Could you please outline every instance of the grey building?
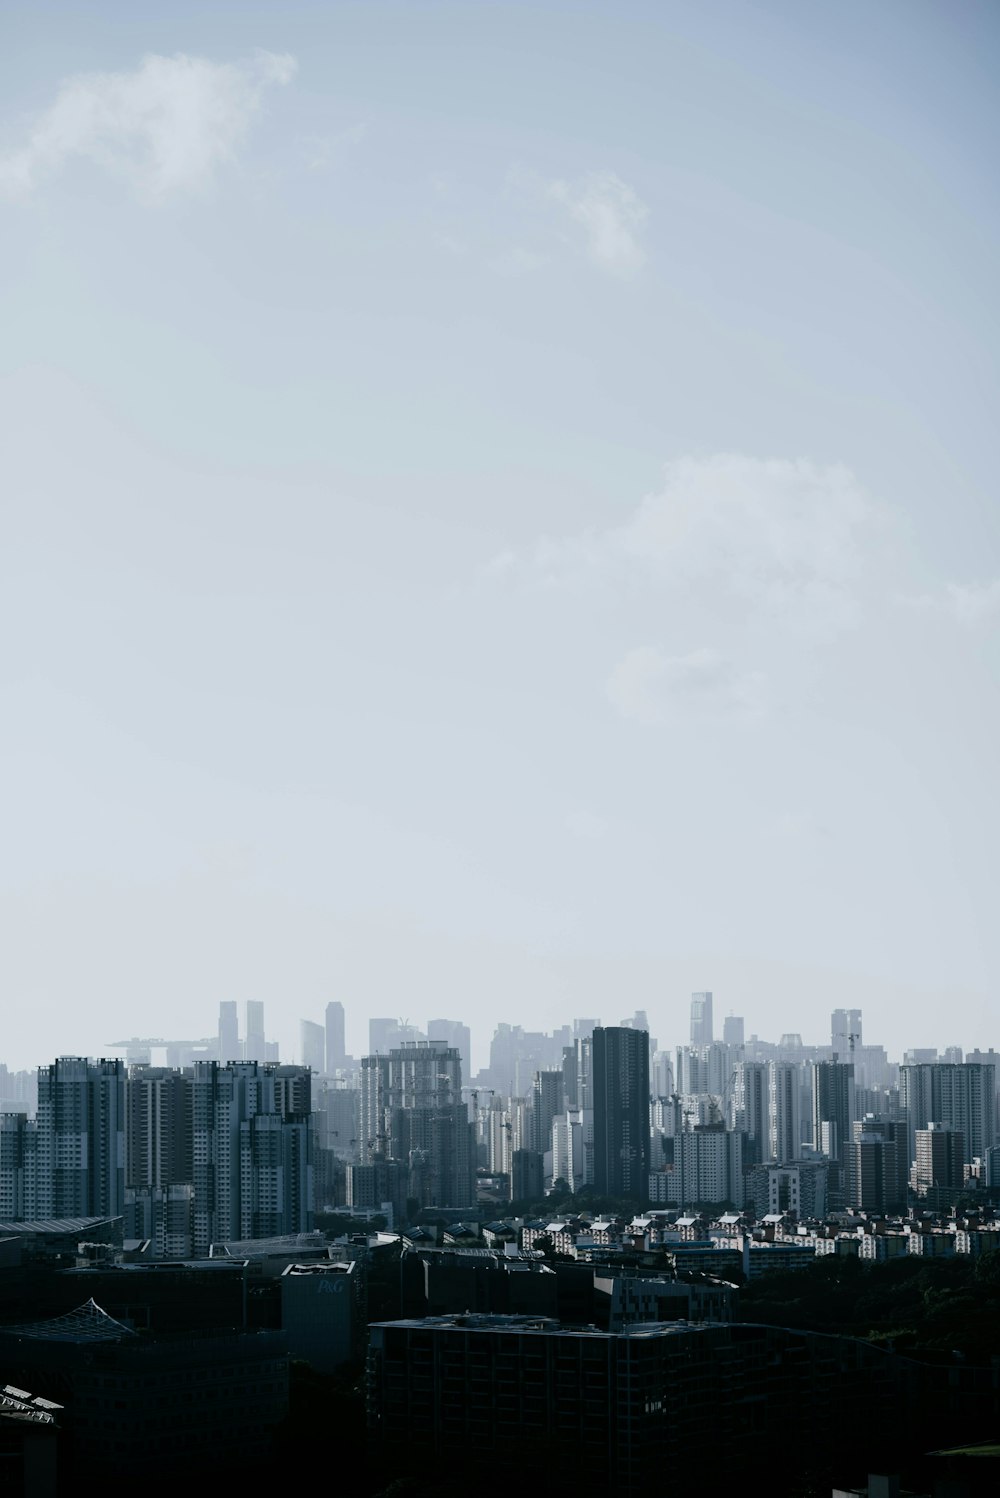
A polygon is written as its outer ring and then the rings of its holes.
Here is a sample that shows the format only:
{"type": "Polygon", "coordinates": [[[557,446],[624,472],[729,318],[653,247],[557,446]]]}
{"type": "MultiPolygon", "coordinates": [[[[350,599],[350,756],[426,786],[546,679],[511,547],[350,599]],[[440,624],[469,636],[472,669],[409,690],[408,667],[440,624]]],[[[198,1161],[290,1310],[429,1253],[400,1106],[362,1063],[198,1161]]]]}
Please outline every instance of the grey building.
{"type": "Polygon", "coordinates": [[[647,1200],[650,1162],[649,1073],[648,1032],[622,1027],[598,1027],[593,1032],[592,1049],[594,1134],[594,1186],[599,1193],[647,1200]]]}

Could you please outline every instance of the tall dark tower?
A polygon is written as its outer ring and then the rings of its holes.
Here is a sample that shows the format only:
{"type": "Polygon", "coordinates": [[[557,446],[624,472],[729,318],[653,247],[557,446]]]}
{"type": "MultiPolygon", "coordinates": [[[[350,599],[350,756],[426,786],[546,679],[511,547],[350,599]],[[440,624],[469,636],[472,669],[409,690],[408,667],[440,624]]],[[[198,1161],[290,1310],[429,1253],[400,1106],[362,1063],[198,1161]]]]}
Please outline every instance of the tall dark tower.
{"type": "Polygon", "coordinates": [[[594,1028],[592,1039],[592,1074],[594,1117],[594,1185],[598,1193],[646,1200],[649,1191],[650,1145],[649,1101],[649,1039],[647,1031],[618,1027],[594,1028]]]}

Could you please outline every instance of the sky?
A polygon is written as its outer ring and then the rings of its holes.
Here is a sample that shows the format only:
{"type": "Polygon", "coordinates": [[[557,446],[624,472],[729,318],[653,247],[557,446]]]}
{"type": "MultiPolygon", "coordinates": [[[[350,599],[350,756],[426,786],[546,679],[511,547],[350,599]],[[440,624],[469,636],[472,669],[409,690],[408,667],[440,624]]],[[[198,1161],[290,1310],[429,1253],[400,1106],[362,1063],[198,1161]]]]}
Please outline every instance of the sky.
{"type": "Polygon", "coordinates": [[[1000,1044],[998,369],[997,295],[1000,14],[990,0],[804,6],[792,0],[450,3],[35,3],[0,10],[0,569],[3,815],[0,842],[1,1061],[24,1068],[134,1035],[197,1038],[214,1032],[220,999],[261,999],[284,1058],[298,1057],[298,1022],[343,1001],[349,1049],[364,1054],[369,1015],[466,1020],[480,1064],[497,1020],[548,1029],[584,1014],[614,1023],[643,1007],[662,1045],[686,1042],[689,993],[706,988],[760,1037],[827,1041],[832,1007],[862,1007],[865,1041],[889,1047],[1000,1044]]]}

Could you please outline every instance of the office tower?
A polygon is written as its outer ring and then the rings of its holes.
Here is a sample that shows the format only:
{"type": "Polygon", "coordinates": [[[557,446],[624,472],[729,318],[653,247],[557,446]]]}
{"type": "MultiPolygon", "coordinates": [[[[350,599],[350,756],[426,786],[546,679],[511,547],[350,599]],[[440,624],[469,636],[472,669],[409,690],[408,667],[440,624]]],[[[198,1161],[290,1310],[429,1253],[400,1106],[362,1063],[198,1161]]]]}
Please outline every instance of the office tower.
{"type": "Polygon", "coordinates": [[[568,1108],[592,1108],[592,1032],[575,1038],[572,1044],[564,1048],[562,1067],[564,1097],[568,1108]]]}
{"type": "Polygon", "coordinates": [[[593,1142],[594,1116],[592,1110],[570,1109],[554,1119],[552,1127],[552,1182],[562,1181],[571,1192],[575,1193],[593,1181],[593,1142]]]}
{"type": "Polygon", "coordinates": [[[654,1053],[651,1063],[651,1093],[654,1098],[668,1098],[675,1092],[674,1072],[672,1060],[669,1051],[658,1050],[654,1053]]]}
{"type": "Polygon", "coordinates": [[[302,1064],[308,1067],[317,1078],[325,1072],[326,1038],[325,1030],[322,1025],[306,1020],[300,1020],[300,1051],[302,1064]]]}
{"type": "Polygon", "coordinates": [[[903,1147],[905,1137],[901,1126],[897,1140],[894,1122],[868,1116],[853,1123],[853,1136],[847,1152],[849,1167],[847,1178],[846,1199],[849,1206],[865,1212],[883,1213],[905,1207],[905,1188],[901,1188],[897,1149],[903,1147]]]}
{"type": "Polygon", "coordinates": [[[191,1078],[176,1070],[150,1067],[131,1067],[125,1082],[125,1187],[160,1187],[193,1181],[193,1151],[191,1078]]]}
{"type": "Polygon", "coordinates": [[[820,1062],[812,1066],[812,1147],[832,1161],[840,1161],[846,1157],[847,1148],[852,1136],[852,1125],[854,1114],[854,1069],[852,1063],[820,1062]]]}
{"type": "Polygon", "coordinates": [[[723,1041],[726,1045],[736,1048],[742,1048],[744,1044],[744,1018],[730,1014],[723,1020],[723,1041]]]}
{"type": "Polygon", "coordinates": [[[594,1116],[594,1185],[600,1194],[648,1199],[650,1161],[649,1080],[648,1032],[618,1027],[598,1027],[593,1032],[592,1049],[594,1116]]]}
{"type": "Polygon", "coordinates": [[[691,997],[690,1043],[693,1047],[707,1045],[713,1041],[712,992],[705,991],[693,993],[691,997]]]}
{"type": "Polygon", "coordinates": [[[223,1064],[241,1059],[242,1053],[240,1048],[238,1022],[238,1010],[236,1001],[221,1001],[219,1006],[218,1047],[218,1060],[223,1064]]]}
{"type": "Polygon", "coordinates": [[[427,1022],[427,1039],[433,1041],[441,1041],[458,1050],[461,1058],[462,1074],[465,1085],[469,1085],[472,1080],[471,1049],[471,1031],[467,1025],[457,1020],[438,1019],[427,1022]]]}
{"type": "Polygon", "coordinates": [[[982,1158],[995,1141],[995,1074],[992,1064],[973,1063],[955,1064],[940,1062],[914,1065],[903,1065],[900,1070],[900,1108],[907,1120],[909,1161],[915,1160],[916,1131],[929,1127],[931,1122],[949,1125],[963,1134],[967,1159],[982,1158]]]}
{"type": "Polygon", "coordinates": [[[325,1017],[326,1071],[328,1075],[334,1076],[346,1066],[345,1015],[343,1004],[338,1001],[331,1001],[326,1006],[325,1017]]]}
{"type": "Polygon", "coordinates": [[[529,1145],[544,1155],[552,1149],[552,1121],[565,1108],[562,1070],[537,1071],[533,1080],[530,1098],[531,1116],[529,1145]]]}
{"type": "Polygon", "coordinates": [[[361,1082],[362,1152],[365,1164],[380,1156],[409,1163],[411,1196],[423,1206],[469,1207],[475,1200],[475,1156],[473,1127],[462,1099],[461,1059],[458,1051],[442,1042],[412,1041],[390,1050],[388,1054],[363,1057],[361,1082]]]}
{"type": "Polygon", "coordinates": [[[30,1120],[21,1112],[0,1113],[0,1221],[15,1221],[34,1216],[34,1174],[37,1138],[35,1120],[30,1120]]]}
{"type": "Polygon", "coordinates": [[[741,1061],[735,1065],[731,1116],[732,1126],[746,1135],[746,1160],[748,1165],[762,1164],[770,1157],[769,1136],[768,1083],[768,1069],[766,1063],[741,1061]]]}
{"type": "Polygon", "coordinates": [[[266,1046],[264,1026],[264,1006],[262,1001],[247,1000],[246,1004],[245,1047],[244,1059],[249,1062],[263,1062],[266,1058],[266,1046]]]}
{"type": "Polygon", "coordinates": [[[854,1061],[854,1052],[862,1046],[862,1011],[858,1009],[836,1009],[831,1015],[831,1038],[832,1060],[843,1062],[854,1061]]]}
{"type": "Polygon", "coordinates": [[[801,1154],[801,1096],[798,1063],[786,1061],[768,1062],[768,1129],[770,1158],[784,1164],[797,1160],[801,1154]]]}
{"type": "Polygon", "coordinates": [[[196,1062],[192,1081],[194,1217],[195,1253],[205,1254],[213,1241],[242,1240],[308,1231],[312,1226],[311,1074],[303,1068],[252,1062],[227,1064],[196,1062]]]}
{"type": "Polygon", "coordinates": [[[937,1198],[940,1206],[942,1199],[961,1189],[963,1184],[963,1164],[965,1157],[965,1142],[962,1132],[946,1124],[933,1122],[915,1131],[915,1161],[911,1176],[912,1188],[922,1198],[937,1198]]]}
{"type": "Polygon", "coordinates": [[[124,1206],[125,1063],[119,1060],[90,1061],[84,1058],[60,1057],[50,1066],[40,1068],[37,1125],[37,1175],[35,1213],[38,1217],[119,1216],[124,1206]]]}

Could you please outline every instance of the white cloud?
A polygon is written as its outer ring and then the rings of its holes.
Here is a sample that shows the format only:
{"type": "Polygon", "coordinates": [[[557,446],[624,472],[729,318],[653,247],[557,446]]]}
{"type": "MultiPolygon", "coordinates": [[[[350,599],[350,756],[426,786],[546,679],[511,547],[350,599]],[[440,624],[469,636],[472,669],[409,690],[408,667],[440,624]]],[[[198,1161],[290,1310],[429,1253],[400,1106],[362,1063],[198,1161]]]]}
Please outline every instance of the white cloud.
{"type": "Polygon", "coordinates": [[[628,276],[641,268],[646,259],[640,237],[648,214],[646,206],[630,186],[609,170],[589,174],[576,185],[558,179],[548,184],[547,195],[563,207],[583,232],[589,258],[601,269],[618,276],[628,276]]]}
{"type": "Polygon", "coordinates": [[[179,191],[202,191],[210,186],[218,167],[233,159],[268,86],[288,84],[297,67],[293,57],[259,50],[249,59],[219,65],[201,57],[148,55],[129,73],[82,74],[63,81],[51,106],[31,126],[24,144],[0,156],[0,188],[15,193],[25,193],[75,157],[88,159],[111,173],[126,179],[140,196],[154,200],[179,191]]]}
{"type": "Polygon", "coordinates": [[[703,648],[681,656],[668,656],[654,646],[642,646],[631,650],[616,664],[606,684],[607,697],[623,717],[645,724],[660,723],[673,711],[706,711],[712,713],[757,713],[762,709],[764,677],[759,673],[742,673],[715,649],[703,648]]]}
{"type": "Polygon", "coordinates": [[[853,621],[858,609],[858,584],[866,557],[876,543],[881,520],[850,471],[842,467],[821,467],[805,461],[763,460],[728,454],[701,459],[685,458],[666,465],[663,488],[645,498],[620,526],[564,538],[541,538],[526,559],[507,552],[492,562],[493,574],[519,573],[552,586],[605,582],[628,592],[641,579],[674,592],[685,587],[731,596],[819,633],[834,633],[853,621]]]}

